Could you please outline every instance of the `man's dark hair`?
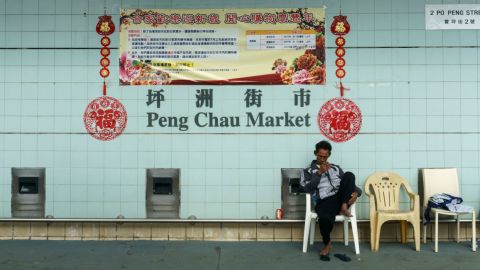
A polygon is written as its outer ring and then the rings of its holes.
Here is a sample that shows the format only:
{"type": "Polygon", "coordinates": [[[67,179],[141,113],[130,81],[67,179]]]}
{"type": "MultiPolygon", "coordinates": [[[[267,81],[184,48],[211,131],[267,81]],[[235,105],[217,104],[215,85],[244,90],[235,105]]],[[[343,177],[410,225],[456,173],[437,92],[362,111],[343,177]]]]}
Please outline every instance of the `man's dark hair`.
{"type": "Polygon", "coordinates": [[[323,140],[319,142],[318,142],[315,147],[315,153],[317,153],[319,149],[321,149],[328,150],[330,154],[331,153],[332,147],[330,143],[327,141],[323,140]]]}

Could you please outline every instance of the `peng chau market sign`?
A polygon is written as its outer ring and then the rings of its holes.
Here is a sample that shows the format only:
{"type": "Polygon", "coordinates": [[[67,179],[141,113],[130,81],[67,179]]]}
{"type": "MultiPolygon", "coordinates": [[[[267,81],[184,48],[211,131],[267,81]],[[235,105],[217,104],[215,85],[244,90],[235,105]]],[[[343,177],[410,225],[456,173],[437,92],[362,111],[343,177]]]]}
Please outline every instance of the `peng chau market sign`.
{"type": "Polygon", "coordinates": [[[279,85],[302,84],[321,85],[325,84],[325,10],[321,8],[271,8],[267,9],[207,9],[201,10],[185,9],[179,10],[157,9],[121,9],[120,28],[120,85],[170,85],[206,84],[217,85],[221,84],[238,85],[279,85]]]}
{"type": "MultiPolygon", "coordinates": [[[[291,99],[289,103],[296,108],[296,113],[285,111],[270,113],[262,111],[262,99],[264,94],[261,88],[248,88],[244,90],[244,97],[237,100],[229,100],[231,105],[243,103],[244,111],[234,115],[225,116],[215,110],[214,89],[202,88],[195,91],[195,97],[188,100],[190,106],[194,104],[196,109],[188,111],[188,115],[180,116],[168,116],[161,111],[171,112],[171,108],[161,105],[166,102],[171,104],[172,100],[166,98],[167,90],[161,89],[157,90],[149,89],[146,96],[146,104],[148,108],[147,117],[147,127],[170,128],[172,133],[183,132],[191,132],[190,127],[195,132],[207,128],[220,128],[221,133],[234,130],[245,132],[242,128],[255,128],[256,133],[269,132],[291,132],[293,128],[310,128],[313,121],[310,112],[311,90],[303,88],[291,91],[291,99]],[[199,110],[194,115],[190,114],[195,110],[199,110]]],[[[327,101],[320,109],[316,118],[318,127],[323,135],[334,142],[344,142],[350,140],[358,134],[362,121],[361,110],[351,101],[344,98],[334,98],[327,101]]],[[[274,91],[265,93],[271,95],[274,91]]]]}
{"type": "MultiPolygon", "coordinates": [[[[249,88],[244,91],[244,98],[237,100],[245,106],[246,110],[254,109],[254,111],[246,111],[243,115],[225,116],[213,111],[214,105],[214,89],[196,89],[195,98],[190,101],[193,103],[198,110],[209,110],[199,112],[190,118],[187,116],[166,116],[159,112],[147,112],[147,127],[173,128],[179,131],[189,131],[191,124],[198,128],[224,128],[257,127],[261,128],[284,127],[288,128],[303,127],[310,127],[313,122],[309,113],[295,114],[288,112],[278,112],[273,115],[259,111],[262,107],[262,99],[263,95],[261,89],[249,88]]],[[[162,104],[169,101],[165,97],[165,89],[155,90],[149,89],[146,98],[146,105],[150,108],[157,111],[162,111],[162,104]]],[[[301,109],[307,109],[310,104],[311,91],[301,88],[292,92],[291,104],[301,109]]]]}

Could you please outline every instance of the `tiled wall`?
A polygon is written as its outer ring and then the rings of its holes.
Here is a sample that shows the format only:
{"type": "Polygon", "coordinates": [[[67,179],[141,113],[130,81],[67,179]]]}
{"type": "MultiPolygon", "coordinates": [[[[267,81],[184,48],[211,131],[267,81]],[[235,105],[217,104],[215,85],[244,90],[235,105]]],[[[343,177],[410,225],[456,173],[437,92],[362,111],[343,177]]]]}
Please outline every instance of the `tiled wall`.
{"type": "MultiPolygon", "coordinates": [[[[314,122],[310,128],[253,130],[193,129],[188,132],[146,127],[145,113],[150,110],[145,104],[148,87],[119,87],[116,82],[118,77],[117,50],[113,49],[109,93],[123,102],[129,114],[128,125],[124,135],[111,142],[98,142],[85,133],[82,116],[84,109],[90,100],[101,95],[101,81],[99,75],[99,37],[94,30],[99,15],[103,14],[105,5],[117,24],[119,8],[136,8],[311,7],[326,6],[327,27],[339,9],[339,1],[265,1],[253,0],[231,1],[145,1],[49,0],[0,0],[0,217],[10,217],[11,167],[46,167],[46,214],[61,217],[113,218],[120,214],[128,218],[145,218],[145,168],[181,168],[181,218],[194,215],[198,218],[247,218],[274,217],[275,209],[280,207],[280,169],[305,167],[312,158],[313,145],[323,138],[314,122]]],[[[356,174],[359,186],[363,186],[367,176],[375,171],[392,170],[404,176],[416,191],[418,167],[459,167],[465,203],[480,209],[478,91],[479,35],[477,30],[425,31],[424,4],[456,3],[460,1],[437,0],[342,0],[342,13],[347,15],[352,29],[347,36],[346,76],[344,83],[350,89],[345,96],[358,104],[363,114],[363,123],[360,135],[348,142],[335,145],[331,161],[356,174]]],[[[312,104],[304,108],[292,106],[291,94],[300,86],[262,86],[265,113],[272,114],[287,110],[293,114],[316,115],[321,105],[328,99],[340,95],[335,86],[333,36],[327,32],[327,85],[309,88],[312,92],[312,104]]],[[[174,115],[195,115],[190,103],[194,102],[196,86],[164,86],[167,102],[162,112],[174,115]]],[[[226,116],[245,112],[241,104],[246,87],[213,86],[216,105],[212,110],[226,116]]],[[[359,218],[368,219],[367,198],[362,197],[357,207],[359,218]]],[[[118,48],[118,32],[112,35],[112,48],[118,48]]],[[[467,3],[480,3],[480,0],[471,0],[467,3]]]]}

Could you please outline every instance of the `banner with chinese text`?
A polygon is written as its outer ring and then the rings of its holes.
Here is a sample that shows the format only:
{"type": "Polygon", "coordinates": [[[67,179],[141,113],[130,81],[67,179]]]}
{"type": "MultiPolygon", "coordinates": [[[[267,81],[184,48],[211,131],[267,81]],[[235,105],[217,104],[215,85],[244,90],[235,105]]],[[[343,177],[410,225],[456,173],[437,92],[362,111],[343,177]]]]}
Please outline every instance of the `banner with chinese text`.
{"type": "Polygon", "coordinates": [[[120,85],[213,84],[271,84],[275,85],[288,84],[325,84],[325,13],[323,8],[271,8],[267,9],[253,9],[157,10],[126,9],[121,10],[120,43],[120,66],[119,75],[120,85]]]}

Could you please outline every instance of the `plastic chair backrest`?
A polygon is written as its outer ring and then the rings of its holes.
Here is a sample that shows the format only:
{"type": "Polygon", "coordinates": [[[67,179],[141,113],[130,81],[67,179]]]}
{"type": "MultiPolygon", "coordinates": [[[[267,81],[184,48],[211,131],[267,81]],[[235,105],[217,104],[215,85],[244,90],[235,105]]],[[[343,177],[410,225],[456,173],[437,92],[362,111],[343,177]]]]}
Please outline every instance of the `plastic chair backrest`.
{"type": "Polygon", "coordinates": [[[375,198],[376,206],[377,210],[399,210],[400,196],[400,189],[402,184],[408,192],[411,192],[411,189],[407,181],[399,175],[395,173],[389,172],[378,172],[369,176],[366,183],[366,187],[372,190],[375,198]]]}
{"type": "Polygon", "coordinates": [[[446,193],[457,197],[461,197],[458,176],[456,168],[434,168],[430,169],[422,169],[422,173],[423,177],[422,179],[423,187],[423,206],[426,207],[429,199],[432,195],[442,193],[446,193]]]}

